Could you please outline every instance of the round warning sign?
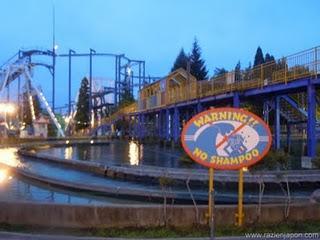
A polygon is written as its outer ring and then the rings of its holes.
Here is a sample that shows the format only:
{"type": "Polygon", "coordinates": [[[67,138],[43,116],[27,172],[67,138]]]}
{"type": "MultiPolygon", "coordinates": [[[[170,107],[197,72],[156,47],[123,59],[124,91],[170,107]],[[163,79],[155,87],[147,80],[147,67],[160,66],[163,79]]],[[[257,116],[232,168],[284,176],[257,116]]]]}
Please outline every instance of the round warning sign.
{"type": "Polygon", "coordinates": [[[268,152],[271,145],[272,139],[269,127],[261,118],[252,113],[242,109],[234,108],[215,108],[200,113],[195,116],[185,124],[181,136],[182,145],[187,154],[198,163],[211,168],[225,170],[236,170],[253,165],[264,157],[268,152]]]}

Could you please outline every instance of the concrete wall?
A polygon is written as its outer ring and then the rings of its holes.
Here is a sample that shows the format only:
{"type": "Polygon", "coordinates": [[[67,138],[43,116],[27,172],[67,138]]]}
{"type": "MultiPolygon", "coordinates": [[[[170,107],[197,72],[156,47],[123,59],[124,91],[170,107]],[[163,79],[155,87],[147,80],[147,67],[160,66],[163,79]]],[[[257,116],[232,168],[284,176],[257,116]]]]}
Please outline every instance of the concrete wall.
{"type": "MultiPolygon", "coordinates": [[[[12,202],[0,202],[0,207],[1,211],[0,218],[0,222],[5,223],[13,224],[34,225],[51,227],[86,228],[94,227],[99,228],[149,227],[163,226],[165,222],[163,207],[162,205],[153,205],[149,206],[139,205],[131,205],[127,206],[121,205],[106,206],[76,205],[70,205],[43,203],[12,202]]],[[[167,211],[167,220],[168,226],[178,227],[181,226],[191,226],[197,224],[194,206],[168,206],[167,211]]],[[[320,204],[292,205],[288,221],[320,220],[320,204]]],[[[261,223],[277,223],[284,220],[284,206],[280,205],[265,205],[262,210],[262,214],[260,220],[261,223]]],[[[233,225],[235,220],[236,206],[222,206],[218,205],[215,210],[216,216],[216,225],[233,225]]],[[[245,206],[245,222],[249,224],[257,222],[256,205],[245,206]]],[[[205,224],[205,220],[204,216],[207,209],[205,205],[199,208],[200,218],[200,224],[205,224]]]]}

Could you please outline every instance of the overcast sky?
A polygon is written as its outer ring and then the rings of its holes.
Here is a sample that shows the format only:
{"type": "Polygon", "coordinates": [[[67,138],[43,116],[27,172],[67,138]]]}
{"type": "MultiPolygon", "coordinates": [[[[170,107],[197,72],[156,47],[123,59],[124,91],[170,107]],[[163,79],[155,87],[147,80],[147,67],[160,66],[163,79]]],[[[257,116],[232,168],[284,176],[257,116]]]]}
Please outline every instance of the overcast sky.
{"type": "MultiPolygon", "coordinates": [[[[1,0],[0,27],[1,31],[0,44],[1,42],[0,63],[2,63],[21,48],[27,49],[34,48],[48,49],[52,47],[52,6],[54,2],[56,13],[56,41],[59,46],[58,53],[66,53],[70,47],[78,52],[86,52],[90,47],[98,51],[117,53],[125,53],[129,58],[146,60],[147,74],[153,76],[162,76],[168,73],[181,47],[189,52],[195,36],[199,41],[204,58],[211,75],[215,67],[224,67],[229,70],[233,68],[239,59],[244,68],[253,59],[257,46],[261,46],[264,52],[269,52],[277,58],[319,45],[320,45],[320,13],[320,1],[314,0],[270,0],[266,1],[254,0],[116,0],[1,0]]],[[[67,100],[65,84],[67,77],[65,70],[66,62],[60,61],[60,73],[57,73],[57,105],[63,105],[67,100]]],[[[88,74],[89,68],[79,64],[79,68],[75,67],[73,94],[73,98],[78,87],[81,76],[88,74]]],[[[49,96],[50,79],[42,80],[38,82],[49,96]]],[[[110,66],[105,65],[110,71],[109,77],[113,76],[112,62],[110,66]]],[[[103,71],[93,74],[103,76],[103,71]]]]}

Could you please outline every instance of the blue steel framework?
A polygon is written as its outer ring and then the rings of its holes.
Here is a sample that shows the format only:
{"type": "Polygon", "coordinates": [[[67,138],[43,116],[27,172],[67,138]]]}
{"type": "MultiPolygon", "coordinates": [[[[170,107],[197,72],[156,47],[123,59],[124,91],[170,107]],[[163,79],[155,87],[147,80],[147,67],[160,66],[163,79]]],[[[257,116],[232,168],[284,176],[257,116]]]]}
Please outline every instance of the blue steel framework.
{"type": "Polygon", "coordinates": [[[317,59],[319,48],[315,48],[316,54],[314,63],[315,69],[309,76],[303,77],[298,77],[288,81],[246,89],[239,91],[233,91],[186,100],[168,104],[163,106],[140,110],[129,113],[131,124],[137,124],[139,128],[133,128],[131,135],[139,139],[152,135],[162,140],[180,142],[180,135],[184,122],[188,121],[193,115],[209,108],[223,105],[228,106],[241,107],[241,102],[254,102],[257,98],[263,101],[263,118],[269,123],[269,113],[273,110],[273,147],[280,150],[280,139],[281,123],[286,121],[287,144],[289,145],[292,125],[297,124],[306,125],[307,139],[307,155],[310,157],[316,157],[316,146],[317,140],[316,136],[317,120],[317,89],[320,85],[320,76],[319,69],[320,63],[317,59]],[[297,102],[291,96],[295,94],[299,94],[306,98],[306,103],[305,107],[298,106],[297,102]],[[296,114],[300,114],[302,120],[296,119],[292,111],[296,111],[296,114]]]}
{"type": "MultiPolygon", "coordinates": [[[[72,71],[72,59],[75,57],[89,57],[89,73],[90,95],[93,100],[92,91],[93,57],[110,57],[115,59],[115,84],[112,92],[114,95],[114,105],[117,105],[121,99],[121,95],[124,87],[129,87],[130,92],[133,93],[135,89],[140,90],[142,86],[148,83],[145,74],[145,61],[130,59],[123,54],[99,53],[92,49],[90,49],[89,53],[77,53],[71,49],[69,50],[68,54],[57,54],[54,47],[51,52],[51,50],[44,51],[35,49],[26,51],[21,50],[2,65],[0,67],[0,73],[5,73],[7,69],[10,65],[25,59],[33,66],[39,65],[48,68],[52,76],[52,110],[56,110],[55,103],[55,67],[57,58],[66,57],[68,58],[68,112],[70,115],[72,102],[71,99],[72,71]],[[47,56],[52,58],[52,63],[44,64],[31,60],[35,56],[47,56]],[[129,79],[126,71],[130,66],[132,74],[129,79]],[[125,81],[130,81],[130,83],[126,85],[125,81]]],[[[10,98],[9,92],[10,83],[15,80],[11,78],[9,84],[6,86],[8,90],[7,99],[8,101],[10,98]]],[[[90,103],[90,112],[94,107],[91,100],[90,103]]],[[[18,91],[18,97],[20,94],[20,85],[18,91]]],[[[17,75],[17,79],[19,80],[20,75],[17,75]]]]}

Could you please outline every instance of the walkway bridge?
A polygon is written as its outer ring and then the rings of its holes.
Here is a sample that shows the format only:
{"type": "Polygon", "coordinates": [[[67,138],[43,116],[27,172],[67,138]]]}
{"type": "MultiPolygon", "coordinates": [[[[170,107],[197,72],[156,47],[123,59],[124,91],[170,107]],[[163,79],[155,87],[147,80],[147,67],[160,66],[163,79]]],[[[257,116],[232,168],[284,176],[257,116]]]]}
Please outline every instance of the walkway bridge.
{"type": "Polygon", "coordinates": [[[183,124],[191,118],[194,114],[213,107],[229,106],[247,108],[261,116],[272,128],[275,149],[280,149],[280,131],[285,131],[289,142],[293,130],[299,130],[306,133],[307,143],[307,155],[313,158],[316,154],[316,130],[320,115],[318,90],[320,82],[320,47],[316,47],[254,67],[246,71],[233,71],[207,80],[197,81],[194,76],[182,69],[175,70],[166,77],[146,86],[141,90],[137,104],[124,114],[130,116],[131,135],[140,139],[149,136],[153,136],[164,140],[178,142],[183,124]]]}

